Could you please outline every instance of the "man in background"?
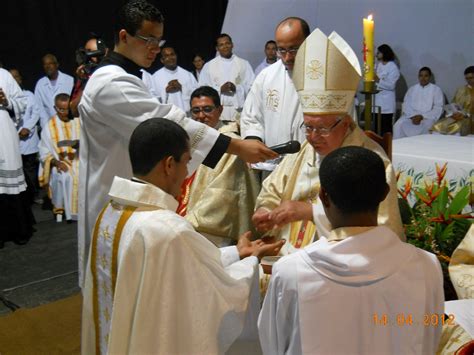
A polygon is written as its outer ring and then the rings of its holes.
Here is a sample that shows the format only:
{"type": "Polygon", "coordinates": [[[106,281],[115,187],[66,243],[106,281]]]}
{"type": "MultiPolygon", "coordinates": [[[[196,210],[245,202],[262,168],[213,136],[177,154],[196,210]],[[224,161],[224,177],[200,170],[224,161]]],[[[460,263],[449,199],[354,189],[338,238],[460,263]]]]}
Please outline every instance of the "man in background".
{"type": "Polygon", "coordinates": [[[255,70],[255,76],[259,76],[257,75],[264,69],[277,61],[277,45],[275,41],[274,40],[270,40],[266,42],[264,50],[265,55],[265,59],[259,64],[255,70]]]}

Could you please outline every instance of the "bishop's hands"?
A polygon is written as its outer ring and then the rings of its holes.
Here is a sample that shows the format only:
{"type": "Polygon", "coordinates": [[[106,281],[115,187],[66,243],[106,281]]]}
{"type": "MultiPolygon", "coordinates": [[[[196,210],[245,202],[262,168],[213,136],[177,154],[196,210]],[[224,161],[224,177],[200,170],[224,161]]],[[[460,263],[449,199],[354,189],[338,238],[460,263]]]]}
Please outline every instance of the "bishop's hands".
{"type": "Polygon", "coordinates": [[[452,118],[456,121],[459,121],[464,119],[465,117],[464,113],[459,111],[454,113],[453,114],[451,117],[452,118]]]}
{"type": "Polygon", "coordinates": [[[277,255],[282,247],[286,241],[284,240],[277,240],[273,237],[266,237],[252,241],[250,240],[251,232],[246,232],[240,236],[237,245],[238,252],[241,259],[250,256],[256,256],[260,260],[265,256],[272,256],[277,255]]]}
{"type": "Polygon", "coordinates": [[[168,93],[173,93],[177,92],[182,91],[182,86],[177,79],[169,81],[167,86],[164,90],[168,93]]]}
{"type": "Polygon", "coordinates": [[[298,201],[283,201],[278,207],[271,211],[264,208],[257,209],[252,217],[252,221],[257,231],[264,233],[276,228],[280,228],[289,223],[302,220],[313,220],[313,215],[312,204],[308,202],[298,201]]]}
{"type": "Polygon", "coordinates": [[[233,96],[235,94],[236,90],[236,85],[231,82],[227,82],[223,84],[220,89],[221,94],[229,96],[233,96]]]}
{"type": "Polygon", "coordinates": [[[248,163],[255,163],[277,158],[278,154],[271,150],[263,143],[257,140],[251,139],[246,140],[238,139],[233,139],[232,138],[227,150],[227,153],[232,154],[239,156],[242,160],[248,163]]]}

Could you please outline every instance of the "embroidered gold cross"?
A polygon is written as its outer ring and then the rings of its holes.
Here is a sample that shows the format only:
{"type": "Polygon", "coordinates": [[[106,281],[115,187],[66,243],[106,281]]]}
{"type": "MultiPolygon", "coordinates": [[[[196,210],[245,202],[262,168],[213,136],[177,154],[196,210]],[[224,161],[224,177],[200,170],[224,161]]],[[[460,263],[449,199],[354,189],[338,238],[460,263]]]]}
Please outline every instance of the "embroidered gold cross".
{"type": "Polygon", "coordinates": [[[111,237],[109,232],[109,228],[110,227],[106,226],[105,229],[102,230],[101,235],[105,239],[111,240],[110,239],[111,237]]]}

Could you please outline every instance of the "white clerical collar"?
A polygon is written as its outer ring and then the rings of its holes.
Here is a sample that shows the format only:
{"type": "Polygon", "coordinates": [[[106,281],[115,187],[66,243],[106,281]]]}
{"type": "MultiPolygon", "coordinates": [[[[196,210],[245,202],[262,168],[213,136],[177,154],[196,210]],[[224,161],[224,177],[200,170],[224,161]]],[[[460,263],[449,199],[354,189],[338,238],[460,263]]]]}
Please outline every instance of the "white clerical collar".
{"type": "Polygon", "coordinates": [[[115,176],[111,187],[109,193],[110,198],[121,204],[139,207],[151,207],[175,211],[178,206],[178,202],[169,194],[162,190],[160,188],[140,179],[134,178],[134,181],[133,181],[115,176]]]}

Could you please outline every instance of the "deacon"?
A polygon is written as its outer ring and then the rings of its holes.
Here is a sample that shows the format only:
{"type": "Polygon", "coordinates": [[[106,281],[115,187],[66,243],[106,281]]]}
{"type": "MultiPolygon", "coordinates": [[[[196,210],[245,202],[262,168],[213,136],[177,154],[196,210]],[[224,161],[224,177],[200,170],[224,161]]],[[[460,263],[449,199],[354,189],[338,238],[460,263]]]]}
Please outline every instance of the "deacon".
{"type": "Polygon", "coordinates": [[[95,226],[84,294],[81,350],[83,354],[120,354],[223,354],[241,333],[245,321],[260,307],[248,308],[251,285],[256,285],[258,259],[264,255],[277,253],[285,241],[266,243],[261,240],[250,242],[250,233],[243,234],[236,246],[219,249],[195,231],[189,222],[175,213],[178,204],[175,199],[188,172],[187,167],[191,157],[190,148],[191,142],[185,130],[169,119],[153,118],[140,123],[130,137],[129,152],[134,177],[130,180],[115,176],[109,194],[110,202],[102,209],[95,226]]]}
{"type": "Polygon", "coordinates": [[[225,122],[238,121],[246,97],[254,79],[254,72],[249,62],[233,54],[233,43],[231,37],[227,34],[220,34],[216,40],[216,49],[219,55],[207,63],[206,63],[200,73],[199,82],[199,86],[210,86],[217,90],[221,96],[221,101],[224,109],[220,119],[225,122]]]}
{"type": "Polygon", "coordinates": [[[68,221],[77,220],[78,208],[78,199],[79,157],[78,152],[80,136],[80,123],[78,118],[70,119],[69,111],[70,97],[66,94],[58,94],[55,99],[55,105],[56,115],[50,118],[47,125],[42,131],[39,147],[41,165],[39,171],[39,182],[41,187],[47,187],[49,196],[53,205],[53,211],[57,222],[61,222],[64,214],[68,221]]]}
{"type": "Polygon", "coordinates": [[[398,205],[395,175],[390,161],[381,147],[366,136],[362,130],[356,126],[349,114],[352,110],[354,97],[360,80],[361,72],[358,60],[352,49],[335,31],[328,38],[317,28],[302,45],[296,59],[293,79],[300,98],[304,117],[303,131],[306,136],[306,140],[298,154],[287,155],[276,169],[264,182],[256,203],[256,211],[253,217],[257,230],[280,236],[290,242],[285,252],[292,252],[309,244],[320,236],[328,236],[332,228],[317,198],[319,193],[319,167],[324,157],[334,150],[342,146],[362,146],[379,154],[384,161],[390,192],[381,204],[378,213],[378,224],[390,227],[401,239],[405,239],[398,205]]]}
{"type": "MultiPolygon", "coordinates": [[[[245,163],[235,155],[225,154],[213,170],[203,165],[183,182],[182,193],[179,199],[180,204],[177,211],[181,216],[185,216],[195,229],[219,247],[235,244],[239,236],[252,228],[251,218],[253,213],[256,198],[260,189],[260,185],[257,176],[245,163]]],[[[191,114],[194,119],[216,129],[221,133],[233,138],[240,138],[237,124],[233,122],[224,126],[219,118],[223,110],[218,92],[214,89],[205,85],[195,90],[191,95],[191,114]]]]}
{"type": "Polygon", "coordinates": [[[310,33],[309,27],[306,21],[297,17],[289,17],[280,22],[276,28],[275,35],[279,60],[264,70],[256,77],[245,103],[241,116],[241,128],[243,137],[257,139],[264,142],[268,146],[274,146],[292,140],[297,140],[303,143],[306,137],[299,127],[303,121],[303,115],[298,96],[291,78],[296,54],[299,48],[305,39],[310,33]]]}
{"type": "Polygon", "coordinates": [[[245,161],[254,162],[274,158],[278,155],[260,143],[232,139],[203,124],[187,118],[182,110],[171,104],[163,105],[149,91],[141,79],[142,75],[141,69],[150,67],[159,53],[163,32],[163,16],[157,8],[144,0],[133,0],[122,6],[115,28],[115,47],[102,62],[100,67],[94,72],[85,88],[79,107],[82,125],[80,157],[79,218],[78,229],[79,241],[79,278],[81,286],[86,265],[92,226],[100,210],[107,199],[107,194],[115,174],[127,178],[132,176],[130,161],[127,157],[127,145],[132,131],[139,123],[152,117],[164,117],[175,121],[185,128],[191,139],[191,149],[192,159],[189,169],[191,173],[202,163],[213,168],[225,152],[238,155],[245,161]]]}
{"type": "Polygon", "coordinates": [[[333,229],[330,233],[297,253],[282,258],[272,267],[272,277],[259,318],[259,337],[264,354],[435,354],[441,334],[441,326],[444,309],[443,277],[439,261],[436,256],[407,243],[403,243],[393,231],[385,226],[379,226],[377,209],[389,192],[383,160],[375,153],[362,147],[348,146],[333,151],[326,156],[320,166],[320,187],[319,197],[333,229]]]}
{"type": "Polygon", "coordinates": [[[395,124],[393,130],[393,138],[395,139],[417,135],[428,134],[430,129],[433,125],[440,117],[443,111],[444,101],[442,90],[436,85],[430,82],[432,75],[430,67],[424,67],[419,70],[418,78],[419,83],[409,88],[404,98],[402,115],[395,124]]]}
{"type": "Polygon", "coordinates": [[[190,72],[177,65],[177,56],[174,48],[168,46],[161,49],[161,62],[164,66],[152,75],[152,84],[158,96],[163,104],[171,103],[183,110],[184,112],[189,113],[189,100],[192,92],[198,85],[196,80],[190,72]]]}

